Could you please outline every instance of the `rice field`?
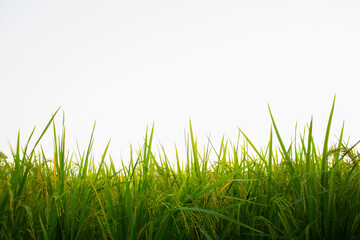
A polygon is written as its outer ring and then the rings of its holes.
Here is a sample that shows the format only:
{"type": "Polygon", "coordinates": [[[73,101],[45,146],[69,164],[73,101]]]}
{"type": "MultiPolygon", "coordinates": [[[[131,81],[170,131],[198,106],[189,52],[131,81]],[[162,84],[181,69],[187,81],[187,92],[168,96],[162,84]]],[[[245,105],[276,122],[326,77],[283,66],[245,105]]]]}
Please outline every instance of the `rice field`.
{"type": "Polygon", "coordinates": [[[35,139],[33,131],[24,145],[20,143],[20,135],[15,146],[11,148],[11,156],[0,153],[0,239],[276,239],[360,239],[360,180],[359,155],[354,142],[351,146],[343,140],[343,127],[338,142],[330,143],[329,138],[335,102],[334,98],[322,146],[317,146],[313,137],[313,120],[310,121],[303,134],[295,137],[290,146],[284,145],[269,107],[272,125],[267,146],[260,149],[239,129],[239,136],[246,138],[246,143],[234,145],[223,139],[220,147],[200,151],[191,124],[186,144],[186,159],[180,159],[176,151],[176,163],[170,162],[165,150],[155,153],[152,144],[154,127],[146,131],[143,146],[137,151],[131,150],[129,163],[117,166],[107,152],[108,144],[101,159],[95,159],[91,153],[94,137],[94,128],[87,149],[74,154],[69,154],[65,145],[65,131],[64,126],[59,134],[53,120],[59,110],[54,114],[41,134],[35,139]],[[42,136],[53,129],[54,156],[45,156],[40,146],[42,136]],[[35,147],[29,148],[31,141],[35,147]]]}

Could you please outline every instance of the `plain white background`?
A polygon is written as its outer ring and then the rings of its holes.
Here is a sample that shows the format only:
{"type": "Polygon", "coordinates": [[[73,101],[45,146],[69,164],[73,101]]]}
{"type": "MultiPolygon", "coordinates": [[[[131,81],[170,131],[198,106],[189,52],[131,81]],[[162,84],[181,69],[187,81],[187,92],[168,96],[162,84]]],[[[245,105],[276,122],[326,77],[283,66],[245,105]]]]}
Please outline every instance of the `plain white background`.
{"type": "MultiPolygon", "coordinates": [[[[65,115],[67,147],[70,153],[76,152],[76,139],[82,151],[86,149],[93,125],[96,120],[94,155],[97,160],[111,137],[110,154],[117,163],[128,160],[130,143],[137,150],[142,143],[146,128],[155,121],[154,152],[163,145],[170,160],[174,160],[174,142],[184,158],[184,132],[189,132],[189,121],[190,117],[200,147],[206,147],[208,136],[218,149],[222,136],[236,143],[239,127],[259,146],[266,147],[270,130],[269,103],[285,143],[290,144],[297,123],[301,133],[313,114],[315,139],[321,147],[334,95],[336,94],[336,103],[331,135],[333,142],[338,138],[344,120],[346,137],[351,145],[360,139],[360,112],[358,108],[360,70],[360,3],[356,1],[195,1],[67,1],[61,2],[39,1],[18,1],[2,0],[0,4],[0,150],[10,155],[9,143],[15,147],[17,134],[20,129],[22,146],[35,125],[35,141],[55,110],[61,106],[61,110],[56,118],[57,128],[60,134],[63,111],[65,115]]],[[[52,128],[41,143],[47,155],[52,158],[52,128]]]]}

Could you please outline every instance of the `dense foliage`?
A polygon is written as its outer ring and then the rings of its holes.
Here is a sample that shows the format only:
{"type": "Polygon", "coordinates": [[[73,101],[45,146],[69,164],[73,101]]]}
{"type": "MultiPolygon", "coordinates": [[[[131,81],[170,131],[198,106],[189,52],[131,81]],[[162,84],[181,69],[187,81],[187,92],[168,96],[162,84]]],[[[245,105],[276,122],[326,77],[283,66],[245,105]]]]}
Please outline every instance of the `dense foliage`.
{"type": "Polygon", "coordinates": [[[151,150],[153,131],[146,133],[143,149],[130,158],[128,165],[123,163],[121,167],[115,165],[110,157],[109,164],[105,162],[107,147],[99,164],[97,164],[91,154],[93,139],[93,133],[87,151],[75,158],[66,154],[64,129],[59,137],[54,124],[54,160],[48,161],[42,152],[34,153],[41,138],[53,122],[54,114],[32,150],[28,149],[32,134],[23,149],[18,140],[16,149],[12,149],[12,161],[7,160],[4,154],[0,155],[1,160],[0,179],[0,239],[356,239],[360,234],[360,185],[358,155],[354,147],[350,147],[342,140],[342,132],[338,143],[332,146],[328,144],[332,116],[334,108],[333,104],[322,150],[316,148],[312,134],[312,119],[305,134],[298,141],[294,140],[291,146],[285,148],[270,111],[276,138],[271,129],[269,143],[263,151],[256,148],[243,132],[239,132],[248,142],[242,146],[238,144],[233,145],[224,140],[219,149],[210,149],[202,153],[198,149],[191,126],[187,143],[187,157],[184,161],[177,156],[175,165],[170,163],[165,152],[155,155],[151,150]],[[216,156],[217,162],[210,161],[210,153],[216,156]],[[279,147],[274,147],[275,137],[279,143],[279,147]]]}

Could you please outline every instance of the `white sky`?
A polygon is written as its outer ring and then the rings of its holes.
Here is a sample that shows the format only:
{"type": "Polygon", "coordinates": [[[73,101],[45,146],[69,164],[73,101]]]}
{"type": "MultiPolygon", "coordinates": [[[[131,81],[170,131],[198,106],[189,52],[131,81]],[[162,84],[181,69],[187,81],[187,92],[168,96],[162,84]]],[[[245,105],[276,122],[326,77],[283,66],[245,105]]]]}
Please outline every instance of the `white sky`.
{"type": "MultiPolygon", "coordinates": [[[[313,115],[316,141],[322,144],[333,98],[336,93],[336,103],[331,135],[336,140],[344,120],[346,137],[350,136],[350,144],[360,139],[359,83],[360,77],[360,1],[266,1],[183,1],[41,1],[18,1],[2,0],[0,4],[0,150],[10,155],[8,140],[14,147],[19,128],[23,146],[32,129],[36,125],[35,139],[57,108],[61,105],[61,111],[57,117],[57,126],[59,130],[63,111],[66,117],[67,147],[70,152],[76,152],[76,138],[82,151],[86,149],[93,124],[96,120],[94,153],[97,160],[111,137],[110,153],[116,161],[128,159],[130,143],[136,148],[142,143],[146,127],[155,122],[154,146],[163,145],[170,158],[174,159],[174,142],[184,156],[184,131],[189,132],[189,117],[200,146],[205,146],[210,133],[214,144],[218,149],[222,135],[236,142],[239,126],[259,146],[265,146],[269,138],[270,120],[267,105],[269,103],[284,141],[289,145],[297,121],[298,129],[302,131],[313,115]]],[[[47,152],[52,153],[52,129],[41,142],[47,152]]]]}

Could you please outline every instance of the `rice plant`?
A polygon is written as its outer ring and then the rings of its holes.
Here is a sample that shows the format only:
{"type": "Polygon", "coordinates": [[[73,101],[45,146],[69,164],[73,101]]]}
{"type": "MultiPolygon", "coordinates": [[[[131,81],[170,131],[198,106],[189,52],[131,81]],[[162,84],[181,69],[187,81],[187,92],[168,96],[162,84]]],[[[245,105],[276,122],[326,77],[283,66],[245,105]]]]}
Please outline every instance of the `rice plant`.
{"type": "Polygon", "coordinates": [[[8,157],[1,153],[0,180],[0,239],[7,239],[357,239],[360,234],[360,181],[359,154],[354,145],[350,145],[343,140],[343,126],[338,142],[330,145],[329,138],[335,102],[334,98],[322,147],[316,146],[313,136],[313,119],[308,125],[305,132],[296,137],[289,146],[285,146],[269,107],[272,124],[267,145],[264,149],[256,148],[243,131],[239,129],[239,136],[245,139],[244,145],[234,144],[223,139],[219,148],[212,147],[200,152],[190,121],[190,130],[186,143],[186,159],[181,159],[176,151],[175,163],[170,161],[164,149],[155,154],[152,144],[154,127],[147,129],[142,148],[134,152],[132,148],[128,164],[115,165],[113,159],[107,155],[108,144],[100,159],[95,160],[91,152],[94,139],[94,125],[87,149],[71,155],[66,151],[64,123],[60,135],[53,121],[59,109],[53,115],[31,150],[29,146],[35,131],[30,134],[27,142],[21,147],[19,134],[15,148],[11,148],[12,155],[8,157]],[[39,145],[41,137],[53,126],[54,156],[46,156],[39,145]],[[211,160],[213,155],[217,161],[211,160]]]}

